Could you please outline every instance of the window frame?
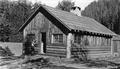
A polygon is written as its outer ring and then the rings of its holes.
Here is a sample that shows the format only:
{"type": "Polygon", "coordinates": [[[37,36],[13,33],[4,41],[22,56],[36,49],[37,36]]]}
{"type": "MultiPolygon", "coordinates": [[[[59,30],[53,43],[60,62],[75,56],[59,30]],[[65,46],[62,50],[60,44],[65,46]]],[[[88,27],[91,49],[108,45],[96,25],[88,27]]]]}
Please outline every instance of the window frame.
{"type": "Polygon", "coordinates": [[[74,43],[81,44],[82,38],[83,40],[83,35],[75,34],[74,37],[74,43]]]}
{"type": "Polygon", "coordinates": [[[52,42],[50,43],[57,44],[63,44],[64,43],[63,34],[52,34],[52,42]],[[57,38],[57,39],[56,40],[56,38],[57,38]]]}

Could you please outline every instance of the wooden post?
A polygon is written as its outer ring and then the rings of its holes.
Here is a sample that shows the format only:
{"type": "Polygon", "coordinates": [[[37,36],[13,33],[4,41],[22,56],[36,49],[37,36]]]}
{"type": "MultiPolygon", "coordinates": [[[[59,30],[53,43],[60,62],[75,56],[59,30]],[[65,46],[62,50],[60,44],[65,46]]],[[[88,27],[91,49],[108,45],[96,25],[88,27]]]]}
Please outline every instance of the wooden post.
{"type": "Polygon", "coordinates": [[[111,55],[114,55],[114,49],[113,42],[113,38],[111,38],[111,55]]]}
{"type": "Polygon", "coordinates": [[[27,34],[27,32],[25,28],[23,31],[23,34],[24,40],[27,34]]]}
{"type": "Polygon", "coordinates": [[[66,58],[71,58],[71,47],[72,37],[73,37],[72,33],[68,33],[67,38],[67,54],[66,58]]]}

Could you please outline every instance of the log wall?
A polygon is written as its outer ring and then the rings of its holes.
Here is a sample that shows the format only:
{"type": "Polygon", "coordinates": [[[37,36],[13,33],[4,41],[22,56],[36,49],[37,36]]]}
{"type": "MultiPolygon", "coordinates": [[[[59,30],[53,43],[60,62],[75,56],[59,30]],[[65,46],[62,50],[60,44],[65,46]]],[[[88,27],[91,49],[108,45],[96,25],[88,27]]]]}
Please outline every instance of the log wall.
{"type": "Polygon", "coordinates": [[[76,33],[74,37],[74,42],[72,47],[72,51],[70,52],[72,52],[72,56],[74,56],[75,53],[78,53],[79,56],[81,54],[77,52],[79,52],[82,46],[83,47],[84,47],[85,50],[87,50],[88,56],[91,58],[99,57],[102,56],[100,57],[104,56],[108,56],[106,54],[112,55],[111,54],[111,41],[112,43],[111,38],[105,37],[96,36],[82,35],[77,35],[76,37],[76,33]]]}

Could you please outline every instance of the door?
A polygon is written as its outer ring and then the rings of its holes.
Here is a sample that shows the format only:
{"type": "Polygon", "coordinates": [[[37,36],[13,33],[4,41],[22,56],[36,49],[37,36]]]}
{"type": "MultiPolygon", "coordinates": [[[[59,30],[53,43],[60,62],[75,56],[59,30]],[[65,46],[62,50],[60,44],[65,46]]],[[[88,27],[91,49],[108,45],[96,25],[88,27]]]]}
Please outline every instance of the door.
{"type": "Polygon", "coordinates": [[[43,53],[46,53],[46,32],[42,32],[42,38],[41,36],[42,46],[44,46],[40,48],[43,48],[43,53]]]}

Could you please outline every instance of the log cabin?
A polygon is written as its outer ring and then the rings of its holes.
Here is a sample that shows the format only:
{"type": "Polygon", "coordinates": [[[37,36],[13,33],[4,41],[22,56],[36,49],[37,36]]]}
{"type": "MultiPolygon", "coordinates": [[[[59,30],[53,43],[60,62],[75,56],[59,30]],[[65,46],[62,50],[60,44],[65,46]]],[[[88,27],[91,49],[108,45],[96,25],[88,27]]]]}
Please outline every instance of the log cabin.
{"type": "Polygon", "coordinates": [[[72,7],[71,12],[68,12],[64,11],[54,8],[45,5],[41,5],[28,19],[20,28],[19,31],[20,32],[24,31],[23,32],[24,37],[26,37],[28,35],[32,35],[37,40],[38,46],[37,48],[39,52],[39,54],[44,54],[54,56],[56,56],[68,58],[72,58],[74,55],[74,53],[80,52],[76,50],[76,46],[78,48],[82,46],[84,44],[85,48],[86,46],[87,50],[89,50],[88,54],[90,58],[99,57],[102,55],[103,56],[105,56],[113,54],[113,44],[112,40],[114,35],[116,35],[116,34],[101,24],[95,20],[91,18],[83,16],[81,16],[80,12],[80,8],[73,8],[72,7]]]}

